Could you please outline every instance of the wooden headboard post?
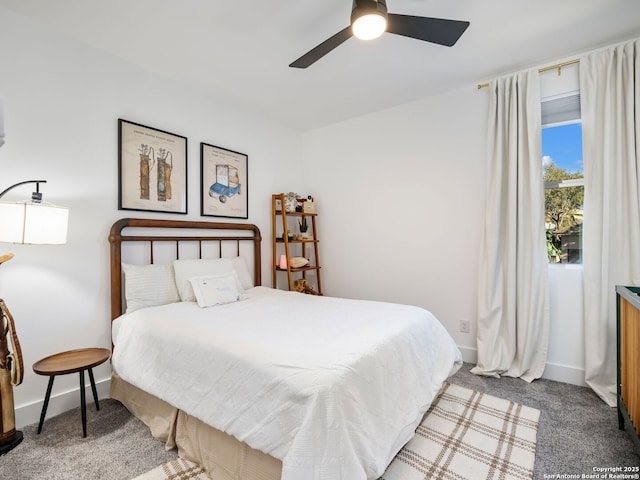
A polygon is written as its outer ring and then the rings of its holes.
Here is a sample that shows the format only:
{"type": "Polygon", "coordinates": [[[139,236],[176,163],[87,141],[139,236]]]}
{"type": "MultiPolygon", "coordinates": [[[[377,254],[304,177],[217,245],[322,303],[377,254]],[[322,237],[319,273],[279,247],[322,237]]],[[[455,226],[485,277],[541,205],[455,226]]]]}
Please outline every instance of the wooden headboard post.
{"type": "MultiPolygon", "coordinates": [[[[200,255],[203,241],[219,242],[220,253],[222,253],[222,241],[236,241],[238,254],[240,249],[240,242],[253,242],[253,260],[254,284],[257,286],[261,285],[261,236],[259,228],[253,224],[171,220],[153,219],[122,218],[114,223],[111,228],[109,237],[110,247],[110,260],[111,314],[113,320],[123,314],[122,289],[122,242],[148,242],[150,246],[151,262],[153,262],[153,241],[175,241],[177,246],[181,241],[195,241],[200,242],[200,255]],[[208,232],[201,236],[169,235],[164,234],[134,235],[123,234],[123,230],[128,227],[147,229],[151,232],[155,229],[200,229],[208,232]],[[238,232],[251,232],[242,235],[238,232]],[[235,230],[236,235],[232,235],[235,230]]],[[[176,248],[176,255],[179,256],[179,248],[176,248]]]]}

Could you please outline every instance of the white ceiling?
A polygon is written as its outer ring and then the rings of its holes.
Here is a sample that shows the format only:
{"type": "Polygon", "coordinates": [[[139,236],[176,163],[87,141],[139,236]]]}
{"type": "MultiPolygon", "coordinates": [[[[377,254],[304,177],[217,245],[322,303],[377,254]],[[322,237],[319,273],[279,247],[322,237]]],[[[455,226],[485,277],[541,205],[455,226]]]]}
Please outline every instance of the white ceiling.
{"type": "Polygon", "coordinates": [[[259,112],[301,132],[452,89],[484,81],[502,74],[567,58],[576,54],[640,36],[640,0],[387,0],[389,13],[446,18],[471,21],[470,26],[455,46],[450,48],[389,34],[371,42],[363,42],[352,38],[307,69],[288,68],[292,61],[349,24],[352,0],[269,0],[0,0],[0,5],[45,24],[55,30],[184,84],[186,88],[201,90],[221,101],[259,112]]]}

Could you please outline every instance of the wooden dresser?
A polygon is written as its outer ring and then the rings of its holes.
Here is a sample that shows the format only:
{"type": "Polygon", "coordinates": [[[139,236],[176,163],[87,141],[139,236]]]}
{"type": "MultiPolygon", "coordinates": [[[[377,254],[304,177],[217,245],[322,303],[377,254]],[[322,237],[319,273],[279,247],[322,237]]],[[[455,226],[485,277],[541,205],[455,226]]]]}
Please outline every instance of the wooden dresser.
{"type": "Polygon", "coordinates": [[[619,428],[623,430],[627,426],[634,442],[636,451],[640,456],[640,320],[640,287],[616,286],[617,310],[617,401],[619,428]]]}

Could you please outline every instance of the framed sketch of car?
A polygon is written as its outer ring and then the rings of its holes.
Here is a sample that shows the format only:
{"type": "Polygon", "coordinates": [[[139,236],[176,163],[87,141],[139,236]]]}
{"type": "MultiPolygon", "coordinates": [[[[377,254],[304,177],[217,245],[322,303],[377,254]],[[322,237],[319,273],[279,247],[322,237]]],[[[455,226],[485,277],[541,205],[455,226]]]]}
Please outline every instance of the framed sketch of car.
{"type": "Polygon", "coordinates": [[[248,219],[247,171],[248,155],[204,143],[201,143],[201,216],[213,216],[248,219]]]}

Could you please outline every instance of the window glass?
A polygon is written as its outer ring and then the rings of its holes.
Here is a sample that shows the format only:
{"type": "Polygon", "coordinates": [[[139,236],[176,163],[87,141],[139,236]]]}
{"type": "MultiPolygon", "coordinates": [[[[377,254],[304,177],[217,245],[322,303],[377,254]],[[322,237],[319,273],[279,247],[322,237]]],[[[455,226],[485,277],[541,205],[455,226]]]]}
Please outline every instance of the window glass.
{"type": "Polygon", "coordinates": [[[547,252],[550,263],[582,263],[582,233],[584,190],[584,180],[582,156],[582,126],[580,122],[546,125],[542,130],[543,171],[545,186],[545,226],[547,238],[547,252]]]}

